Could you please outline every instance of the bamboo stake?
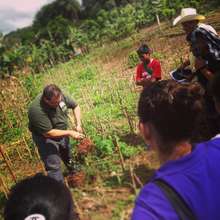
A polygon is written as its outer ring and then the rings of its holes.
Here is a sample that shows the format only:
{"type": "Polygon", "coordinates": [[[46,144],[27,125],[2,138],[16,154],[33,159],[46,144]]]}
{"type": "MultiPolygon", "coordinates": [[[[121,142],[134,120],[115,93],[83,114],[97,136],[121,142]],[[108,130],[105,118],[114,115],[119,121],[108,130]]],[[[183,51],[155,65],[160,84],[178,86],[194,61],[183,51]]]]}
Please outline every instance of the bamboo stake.
{"type": "Polygon", "coordinates": [[[82,220],[83,220],[83,214],[78,204],[78,201],[77,203],[75,199],[74,201],[74,205],[76,209],[78,216],[79,214],[79,219],[82,220]]]}
{"type": "Polygon", "coordinates": [[[117,92],[119,100],[119,103],[122,111],[124,115],[127,119],[130,129],[131,133],[135,133],[134,130],[132,121],[128,112],[127,107],[124,106],[123,103],[122,99],[119,93],[117,92]]]}
{"type": "Polygon", "coordinates": [[[29,154],[30,158],[32,158],[32,154],[26,140],[24,136],[23,138],[22,138],[25,145],[25,147],[29,154]]]}
{"type": "Polygon", "coordinates": [[[43,164],[40,157],[37,149],[35,148],[37,148],[35,145],[34,150],[38,160],[40,163],[41,168],[44,174],[46,174],[46,172],[43,164]]]}
{"type": "Polygon", "coordinates": [[[137,195],[137,187],[135,181],[133,169],[131,165],[130,164],[129,169],[132,182],[132,184],[134,191],[135,195],[137,195]]]}
{"type": "Polygon", "coordinates": [[[0,152],[3,158],[3,160],[4,160],[9,171],[14,182],[16,183],[16,177],[11,168],[7,160],[1,147],[0,145],[0,152]]]}
{"type": "Polygon", "coordinates": [[[7,151],[4,153],[4,154],[6,158],[12,167],[12,163],[7,151]]]}
{"type": "Polygon", "coordinates": [[[142,188],[144,184],[142,182],[139,177],[135,174],[135,172],[133,172],[134,174],[134,177],[136,181],[137,181],[141,188],[142,188]]]}
{"type": "Polygon", "coordinates": [[[9,190],[2,177],[0,175],[0,184],[2,187],[3,192],[6,198],[8,199],[8,196],[9,190]]]}
{"type": "Polygon", "coordinates": [[[122,169],[122,170],[125,174],[125,164],[124,159],[119,146],[117,141],[116,137],[113,136],[112,139],[113,143],[116,148],[118,153],[119,153],[120,161],[122,169]]]}

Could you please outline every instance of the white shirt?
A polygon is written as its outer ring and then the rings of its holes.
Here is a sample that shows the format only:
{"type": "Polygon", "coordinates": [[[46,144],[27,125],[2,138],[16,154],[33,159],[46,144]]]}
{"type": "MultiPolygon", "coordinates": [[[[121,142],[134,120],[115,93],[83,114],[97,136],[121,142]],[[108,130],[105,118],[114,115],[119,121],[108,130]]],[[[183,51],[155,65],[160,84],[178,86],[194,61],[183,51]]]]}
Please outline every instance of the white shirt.
{"type": "Polygon", "coordinates": [[[200,27],[215,34],[218,35],[215,29],[210,25],[204,24],[205,23],[200,23],[199,22],[198,27],[200,27]]]}

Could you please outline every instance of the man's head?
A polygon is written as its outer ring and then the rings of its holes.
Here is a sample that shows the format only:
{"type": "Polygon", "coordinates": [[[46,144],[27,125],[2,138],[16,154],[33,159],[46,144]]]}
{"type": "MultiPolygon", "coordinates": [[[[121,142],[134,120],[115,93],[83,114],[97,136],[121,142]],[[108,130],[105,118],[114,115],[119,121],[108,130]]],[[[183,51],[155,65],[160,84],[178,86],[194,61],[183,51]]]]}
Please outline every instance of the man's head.
{"type": "Polygon", "coordinates": [[[187,34],[191,33],[197,26],[199,22],[200,21],[205,19],[205,17],[201,15],[197,14],[197,13],[196,9],[192,8],[184,8],[181,10],[181,14],[178,17],[174,19],[173,24],[173,26],[175,26],[179,24],[182,24],[183,29],[186,33],[187,34]]]}
{"type": "Polygon", "coordinates": [[[47,104],[48,106],[52,108],[56,108],[59,104],[61,100],[61,95],[62,93],[59,87],[54,84],[49,84],[51,85],[48,85],[44,88],[42,98],[43,102],[47,104]]]}
{"type": "Polygon", "coordinates": [[[181,24],[183,29],[187,35],[191,33],[191,32],[197,28],[199,21],[200,20],[193,20],[189,21],[183,22],[181,24]]]}
{"type": "Polygon", "coordinates": [[[149,62],[150,60],[151,49],[147,46],[149,45],[144,44],[142,45],[141,45],[137,51],[137,53],[139,57],[142,62],[149,62]]]}

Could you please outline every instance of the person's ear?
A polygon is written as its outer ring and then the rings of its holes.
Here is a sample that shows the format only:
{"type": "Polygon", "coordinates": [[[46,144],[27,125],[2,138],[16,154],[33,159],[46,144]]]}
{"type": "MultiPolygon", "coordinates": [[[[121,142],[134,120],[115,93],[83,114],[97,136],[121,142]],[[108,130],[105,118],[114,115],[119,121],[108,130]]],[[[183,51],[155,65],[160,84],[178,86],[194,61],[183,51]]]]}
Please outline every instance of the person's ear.
{"type": "Polygon", "coordinates": [[[151,134],[150,136],[150,131],[149,127],[147,123],[145,124],[144,124],[140,122],[139,124],[139,128],[140,132],[144,139],[144,140],[148,142],[150,140],[151,134]]]}

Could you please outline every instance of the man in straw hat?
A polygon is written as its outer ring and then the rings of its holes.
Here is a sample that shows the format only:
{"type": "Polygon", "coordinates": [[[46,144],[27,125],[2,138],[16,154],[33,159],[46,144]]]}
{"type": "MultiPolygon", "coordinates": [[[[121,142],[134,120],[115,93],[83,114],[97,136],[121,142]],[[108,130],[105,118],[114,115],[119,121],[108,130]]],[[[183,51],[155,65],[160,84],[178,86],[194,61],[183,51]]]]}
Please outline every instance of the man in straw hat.
{"type": "Polygon", "coordinates": [[[198,27],[200,27],[205,29],[208,31],[212,32],[217,35],[217,33],[213,27],[209,25],[201,23],[200,22],[204,20],[205,20],[205,16],[197,14],[197,13],[196,9],[192,8],[184,8],[181,10],[181,14],[176,18],[175,18],[173,22],[173,26],[175,26],[179,24],[182,24],[183,29],[186,33],[187,35],[189,34],[198,27]]]}
{"type": "Polygon", "coordinates": [[[210,123],[210,131],[211,129],[214,135],[220,127],[216,124],[217,120],[217,114],[215,109],[213,100],[208,90],[209,81],[219,72],[220,66],[220,38],[217,34],[213,27],[209,25],[201,23],[205,18],[204,16],[197,13],[196,9],[192,8],[182,8],[180,16],[174,19],[173,25],[181,24],[186,34],[186,39],[189,43],[191,52],[190,59],[186,61],[181,65],[179,69],[184,69],[187,65],[192,65],[193,69],[193,73],[192,77],[196,76],[199,83],[201,84],[205,91],[204,97],[206,106],[206,112],[208,119],[210,123]]]}
{"type": "Polygon", "coordinates": [[[215,54],[219,49],[218,47],[212,48],[214,44],[218,43],[218,37],[217,33],[213,27],[206,24],[200,22],[205,19],[204,15],[198,15],[196,9],[192,8],[183,8],[180,15],[176,18],[175,18],[173,22],[173,26],[181,24],[186,34],[186,40],[189,42],[191,53],[188,60],[185,61],[180,67],[180,69],[184,69],[186,67],[190,65],[196,70],[203,70],[202,74],[202,80],[199,76],[199,81],[205,88],[207,83],[206,81],[212,78],[212,71],[204,71],[206,66],[208,58],[210,64],[211,62],[213,67],[213,60],[216,67],[216,60],[213,56],[210,60],[210,53],[215,54]],[[216,50],[213,53],[212,50],[216,50]]]}

